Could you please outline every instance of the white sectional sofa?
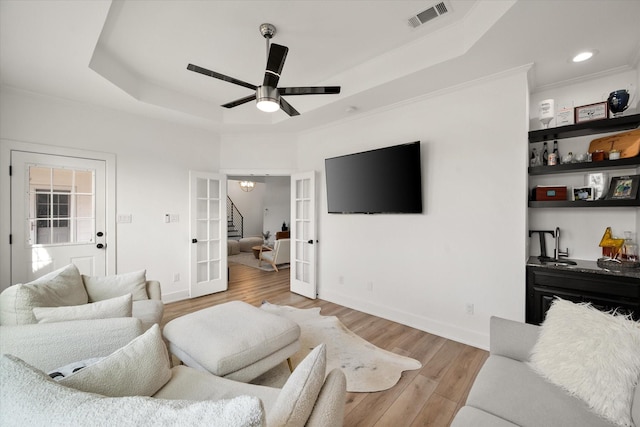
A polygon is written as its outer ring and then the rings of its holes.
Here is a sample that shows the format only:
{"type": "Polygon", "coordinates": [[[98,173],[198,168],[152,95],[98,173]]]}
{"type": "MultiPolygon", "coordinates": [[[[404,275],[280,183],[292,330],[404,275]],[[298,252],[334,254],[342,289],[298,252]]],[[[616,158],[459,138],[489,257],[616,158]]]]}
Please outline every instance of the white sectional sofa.
{"type": "Polygon", "coordinates": [[[301,362],[281,389],[236,382],[184,366],[170,367],[169,357],[158,326],[154,326],[121,348],[117,340],[126,335],[134,335],[141,330],[139,319],[116,319],[126,334],[116,334],[105,340],[104,335],[87,335],[86,340],[74,357],[69,355],[63,343],[54,339],[34,350],[24,348],[16,354],[0,356],[1,396],[0,426],[49,425],[53,420],[58,425],[134,425],[138,426],[177,425],[297,427],[342,426],[346,393],[346,378],[340,370],[332,370],[325,378],[326,352],[324,345],[317,347],[301,362]],[[105,357],[57,381],[52,380],[44,372],[54,370],[65,372],[64,365],[79,360],[78,357],[93,357],[107,352],[105,357]],[[24,362],[41,359],[32,352],[44,352],[58,363],[63,363],[62,368],[51,367],[52,363],[48,359],[41,364],[24,362]],[[105,345],[105,341],[112,341],[111,346],[105,345]],[[99,346],[101,351],[90,351],[99,346]]]}
{"type": "Polygon", "coordinates": [[[161,320],[164,311],[159,282],[146,280],[144,271],[105,277],[92,277],[80,275],[76,267],[69,265],[29,283],[10,286],[0,294],[0,352],[14,354],[28,354],[27,361],[36,365],[54,368],[67,356],[72,357],[77,353],[80,357],[88,357],[92,351],[101,356],[106,356],[114,345],[122,346],[161,320]],[[55,341],[64,343],[59,357],[44,352],[48,345],[55,341]],[[101,340],[88,339],[95,335],[100,336],[101,340]],[[91,348],[86,347],[86,342],[92,342],[91,348]]]}
{"type": "Polygon", "coordinates": [[[144,270],[104,277],[82,276],[74,265],[70,264],[29,283],[10,286],[0,294],[0,325],[11,326],[67,320],[86,320],[99,318],[130,317],[139,318],[147,328],[161,321],[164,309],[159,282],[146,280],[144,270]]]}
{"type": "Polygon", "coordinates": [[[543,327],[492,317],[490,327],[490,356],[481,369],[471,389],[465,405],[461,407],[450,427],[540,427],[585,427],[640,426],[640,326],[637,322],[627,321],[605,313],[596,313],[595,309],[581,306],[571,307],[572,303],[560,300],[551,307],[543,327]],[[572,318],[560,319],[566,314],[565,308],[578,314],[572,318]],[[545,357],[551,369],[545,369],[545,357]],[[544,353],[548,347],[553,351],[544,353]]]}

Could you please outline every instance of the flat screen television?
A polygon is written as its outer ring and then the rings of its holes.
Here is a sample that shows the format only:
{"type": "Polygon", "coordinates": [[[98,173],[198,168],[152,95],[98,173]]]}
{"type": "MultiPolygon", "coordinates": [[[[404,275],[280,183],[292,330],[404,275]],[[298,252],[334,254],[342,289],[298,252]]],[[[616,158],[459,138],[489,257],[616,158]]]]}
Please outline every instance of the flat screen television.
{"type": "Polygon", "coordinates": [[[341,214],[361,213],[366,214],[382,213],[386,214],[397,213],[422,213],[422,187],[420,141],[325,159],[326,182],[328,213],[341,214]]]}

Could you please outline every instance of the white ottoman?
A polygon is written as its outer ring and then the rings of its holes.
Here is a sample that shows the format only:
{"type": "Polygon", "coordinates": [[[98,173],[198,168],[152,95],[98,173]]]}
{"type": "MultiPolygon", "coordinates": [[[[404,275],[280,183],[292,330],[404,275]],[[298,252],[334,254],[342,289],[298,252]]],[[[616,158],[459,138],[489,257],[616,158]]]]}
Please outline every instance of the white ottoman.
{"type": "Polygon", "coordinates": [[[207,371],[215,375],[238,381],[248,382],[266,372],[286,360],[300,349],[300,328],[295,322],[262,310],[241,301],[233,301],[194,312],[170,321],[164,328],[163,335],[169,343],[169,351],[186,365],[196,369],[207,371]]]}

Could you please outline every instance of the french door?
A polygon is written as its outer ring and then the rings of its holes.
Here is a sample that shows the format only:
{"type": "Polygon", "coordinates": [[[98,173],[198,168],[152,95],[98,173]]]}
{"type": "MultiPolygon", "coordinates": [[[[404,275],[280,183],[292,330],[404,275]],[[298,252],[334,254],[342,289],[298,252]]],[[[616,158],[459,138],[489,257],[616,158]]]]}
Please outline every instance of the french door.
{"type": "Polygon", "coordinates": [[[11,283],[25,283],[71,263],[75,264],[83,275],[104,276],[107,272],[106,187],[106,161],[22,151],[11,151],[11,283]]]}
{"type": "Polygon", "coordinates": [[[316,271],[316,229],[315,225],[316,217],[315,180],[315,171],[295,174],[291,176],[291,260],[290,291],[312,299],[317,298],[316,271]]]}
{"type": "Polygon", "coordinates": [[[190,233],[191,239],[190,264],[190,285],[189,292],[191,298],[227,290],[227,241],[226,192],[227,184],[225,175],[191,171],[190,176],[190,233]]]}

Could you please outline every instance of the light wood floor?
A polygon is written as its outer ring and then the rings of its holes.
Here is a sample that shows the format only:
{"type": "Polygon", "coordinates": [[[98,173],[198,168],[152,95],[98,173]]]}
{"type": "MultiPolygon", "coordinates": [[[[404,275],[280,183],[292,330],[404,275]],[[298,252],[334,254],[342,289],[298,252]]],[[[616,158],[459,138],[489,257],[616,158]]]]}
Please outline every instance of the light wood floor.
{"type": "Polygon", "coordinates": [[[448,426],[456,412],[464,403],[471,385],[481,367],[488,356],[487,352],[393,322],[322,300],[311,300],[289,292],[289,269],[278,272],[267,272],[237,264],[230,264],[229,291],[193,299],[166,304],[163,319],[163,324],[179,316],[207,307],[233,300],[241,300],[258,307],[265,300],[275,304],[292,306],[300,308],[321,307],[321,315],[335,315],[351,330],[373,344],[390,351],[417,359],[423,364],[423,369],[404,372],[398,384],[386,391],[373,393],[347,393],[344,426],[448,426]]]}

